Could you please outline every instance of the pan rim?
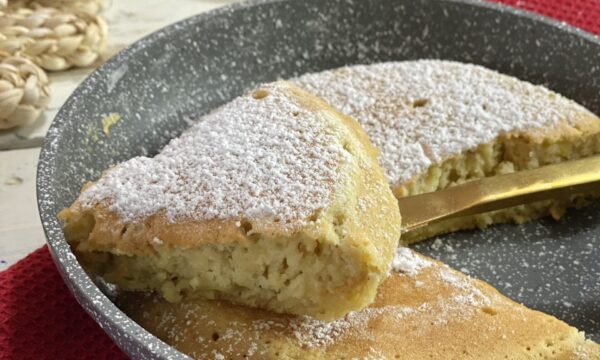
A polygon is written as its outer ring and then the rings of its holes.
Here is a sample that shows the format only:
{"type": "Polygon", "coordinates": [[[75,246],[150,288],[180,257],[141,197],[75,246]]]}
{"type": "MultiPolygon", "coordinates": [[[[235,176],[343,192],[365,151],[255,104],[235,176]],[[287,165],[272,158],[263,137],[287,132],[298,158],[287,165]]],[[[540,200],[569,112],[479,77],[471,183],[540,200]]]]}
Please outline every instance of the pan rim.
{"type": "MultiPolygon", "coordinates": [[[[37,167],[36,186],[38,209],[49,249],[55,264],[69,289],[88,314],[92,317],[123,350],[125,344],[134,342],[150,356],[154,357],[175,359],[188,357],[160,340],[129,318],[96,287],[76,260],[65,239],[55,214],[50,211],[54,203],[54,198],[50,190],[54,187],[53,176],[56,172],[55,161],[61,156],[57,144],[63,135],[61,129],[69,125],[69,112],[72,108],[76,97],[85,97],[92,88],[90,84],[104,78],[147,46],[184,28],[217,16],[258,6],[267,6],[274,3],[289,2],[294,0],[249,0],[224,6],[204,13],[195,15],[160,29],[144,37],[122,50],[91,73],[74,91],[64,103],[52,123],[44,140],[37,167]],[[153,344],[148,343],[149,338],[157,342],[153,344]],[[99,312],[100,307],[107,312],[99,312]]],[[[535,13],[510,7],[501,4],[476,0],[420,0],[453,3],[498,11],[539,23],[548,25],[592,43],[600,48],[600,37],[560,21],[535,13]]]]}

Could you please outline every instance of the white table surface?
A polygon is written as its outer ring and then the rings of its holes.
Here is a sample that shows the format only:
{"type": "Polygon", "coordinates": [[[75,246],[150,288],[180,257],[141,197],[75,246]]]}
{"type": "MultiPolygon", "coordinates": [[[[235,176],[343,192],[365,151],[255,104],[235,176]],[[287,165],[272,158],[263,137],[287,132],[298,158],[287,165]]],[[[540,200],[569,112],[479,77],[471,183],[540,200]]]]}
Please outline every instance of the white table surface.
{"type": "MultiPolygon", "coordinates": [[[[0,131],[0,271],[6,268],[26,255],[44,244],[45,240],[38,214],[35,190],[35,181],[37,161],[44,136],[52,120],[60,107],[69,95],[91,70],[87,68],[51,74],[51,102],[45,114],[32,125],[13,131],[0,131]]],[[[113,54],[134,41],[166,25],[204,11],[233,2],[233,0],[105,0],[106,8],[102,14],[109,26],[109,54],[113,54]]]]}

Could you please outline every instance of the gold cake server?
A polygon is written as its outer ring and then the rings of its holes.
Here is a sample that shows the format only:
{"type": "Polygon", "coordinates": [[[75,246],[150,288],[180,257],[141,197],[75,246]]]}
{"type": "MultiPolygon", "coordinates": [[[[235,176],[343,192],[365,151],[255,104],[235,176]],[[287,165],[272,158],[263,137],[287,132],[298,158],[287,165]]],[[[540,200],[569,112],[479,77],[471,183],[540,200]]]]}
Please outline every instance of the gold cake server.
{"type": "Polygon", "coordinates": [[[398,199],[402,218],[403,233],[413,230],[439,220],[476,214],[542,200],[551,199],[567,198],[572,195],[594,192],[600,194],[600,155],[585,158],[518,172],[470,181],[438,191],[398,199]]]}

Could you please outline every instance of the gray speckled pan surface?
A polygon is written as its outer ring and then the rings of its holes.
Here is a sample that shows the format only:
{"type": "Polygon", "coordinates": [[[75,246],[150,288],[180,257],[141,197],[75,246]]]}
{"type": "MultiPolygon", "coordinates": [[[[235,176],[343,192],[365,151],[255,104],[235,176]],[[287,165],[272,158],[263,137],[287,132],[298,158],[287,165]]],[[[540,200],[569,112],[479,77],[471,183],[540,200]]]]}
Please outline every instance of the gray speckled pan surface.
{"type": "MultiPolygon", "coordinates": [[[[41,216],[53,257],[68,286],[82,305],[129,355],[135,358],[177,358],[182,356],[132,322],[102,294],[83,272],[65,242],[55,214],[72,202],[84,181],[97,178],[104,168],[134,156],[155,154],[170,138],[177,136],[192,119],[229,100],[258,83],[348,64],[422,58],[439,58],[478,63],[535,83],[542,83],[600,113],[600,42],[594,37],[564,25],[529,14],[493,5],[467,1],[406,0],[309,0],[305,1],[251,1],[190,18],[151,35],[120,53],[92,74],[66,102],[49,131],[40,160],[38,175],[38,198],[41,216]],[[101,131],[101,118],[111,112],[122,114],[122,120],[111,128],[109,137],[101,131]]],[[[420,244],[416,248],[474,276],[487,280],[505,294],[529,306],[552,314],[586,331],[591,338],[600,341],[600,206],[596,205],[580,211],[572,211],[562,222],[542,221],[520,226],[498,226],[482,232],[458,233],[420,244]]]]}

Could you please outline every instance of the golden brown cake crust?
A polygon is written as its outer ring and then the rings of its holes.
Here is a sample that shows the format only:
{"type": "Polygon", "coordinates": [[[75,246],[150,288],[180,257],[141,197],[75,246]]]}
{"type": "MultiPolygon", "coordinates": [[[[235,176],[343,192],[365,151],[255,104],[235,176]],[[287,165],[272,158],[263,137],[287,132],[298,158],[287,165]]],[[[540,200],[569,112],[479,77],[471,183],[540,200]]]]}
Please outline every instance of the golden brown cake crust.
{"type": "Polygon", "coordinates": [[[164,341],[185,353],[199,359],[214,359],[220,354],[228,359],[340,359],[363,358],[386,359],[553,359],[596,358],[600,353],[596,344],[585,340],[582,333],[551,316],[529,309],[506,298],[484,282],[472,279],[433,260],[413,254],[427,264],[412,274],[394,273],[381,285],[375,302],[366,309],[347,315],[344,319],[329,323],[274,314],[215,301],[201,301],[176,304],[168,304],[148,294],[124,294],[120,302],[124,311],[137,322],[164,341]]]}
{"type": "Polygon", "coordinates": [[[337,109],[354,118],[362,125],[372,141],[381,151],[380,160],[392,188],[406,184],[425,173],[430,166],[438,164],[493,141],[499,137],[519,137],[533,143],[568,141],[600,133],[600,119],[584,107],[546,88],[476,65],[452,61],[423,59],[419,60],[348,66],[305,75],[293,80],[301,86],[320,97],[337,109]]]}
{"type": "MultiPolygon", "coordinates": [[[[477,65],[443,60],[414,60],[349,66],[302,76],[293,80],[325,100],[334,107],[358,120],[381,153],[379,158],[395,195],[401,197],[439,190],[467,181],[519,171],[593,155],[600,153],[600,118],[575,102],[548,89],[477,65]]],[[[546,201],[442,222],[403,235],[402,243],[409,244],[437,235],[464,229],[483,228],[491,224],[510,222],[520,223],[550,214],[555,218],[560,218],[567,208],[582,205],[581,198],[546,201]]]]}
{"type": "Polygon", "coordinates": [[[248,306],[266,308],[279,312],[310,315],[322,319],[332,319],[365,306],[373,300],[378,286],[385,277],[400,237],[401,220],[397,203],[377,162],[377,152],[356,121],[339,113],[321,100],[290,83],[280,82],[266,85],[219,108],[174,140],[154,158],[134,158],[106,171],[101,179],[84,187],[77,201],[58,215],[65,225],[65,236],[78,252],[110,253],[92,259],[92,271],[127,290],[159,290],[172,302],[186,296],[225,299],[248,306]],[[251,138],[253,142],[221,135],[228,132],[251,138]],[[212,140],[215,147],[225,142],[222,151],[215,151],[204,143],[212,140]],[[146,199],[145,191],[154,192],[158,182],[156,198],[146,199]],[[196,148],[208,151],[222,159],[208,157],[196,148]],[[237,129],[248,122],[247,133],[237,129]],[[247,171],[259,177],[245,179],[247,171]],[[209,188],[220,194],[207,194],[209,188]],[[286,142],[279,147],[273,142],[286,142]]]}
{"type": "MultiPolygon", "coordinates": [[[[330,126],[337,127],[338,137],[343,137],[349,147],[355,148],[355,156],[359,158],[360,167],[340,169],[347,179],[342,179],[344,187],[338,199],[330,199],[331,207],[319,213],[310,221],[297,224],[275,222],[271,219],[233,217],[224,219],[195,220],[188,217],[170,221],[162,211],[144,218],[139,221],[124,221],[116,212],[108,210],[110,204],[106,201],[95,203],[87,210],[79,199],[58,215],[60,219],[67,222],[72,218],[91,214],[95,217],[94,227],[87,240],[86,250],[113,251],[118,254],[139,255],[152,251],[155,245],[152,240],[157,238],[165,244],[187,248],[211,243],[220,244],[238,243],[244,246],[248,241],[247,232],[270,234],[274,237],[288,237],[296,233],[305,233],[309,236],[315,236],[322,231],[323,224],[318,223],[319,218],[330,213],[346,213],[345,206],[352,206],[347,230],[349,241],[357,241],[352,246],[366,245],[360,240],[374,238],[369,233],[380,227],[379,235],[387,231],[399,234],[400,220],[395,202],[383,186],[384,182],[381,170],[376,162],[377,151],[370,142],[367,135],[356,121],[334,110],[326,103],[291,84],[283,82],[285,90],[289,92],[301,108],[327,118],[330,126]],[[364,200],[359,204],[358,198],[364,200]],[[351,136],[343,133],[348,131],[351,136]]],[[[389,248],[388,244],[394,241],[387,235],[382,248],[389,248]]],[[[95,183],[91,182],[83,187],[82,194],[95,183]]],[[[389,260],[392,254],[389,250],[384,257],[389,260]]]]}

